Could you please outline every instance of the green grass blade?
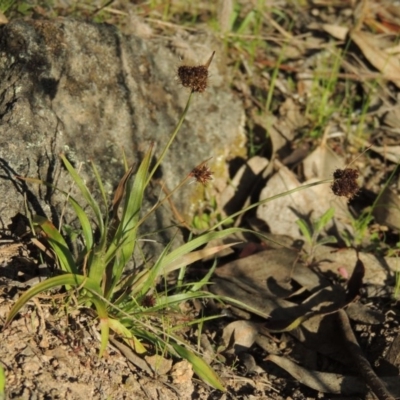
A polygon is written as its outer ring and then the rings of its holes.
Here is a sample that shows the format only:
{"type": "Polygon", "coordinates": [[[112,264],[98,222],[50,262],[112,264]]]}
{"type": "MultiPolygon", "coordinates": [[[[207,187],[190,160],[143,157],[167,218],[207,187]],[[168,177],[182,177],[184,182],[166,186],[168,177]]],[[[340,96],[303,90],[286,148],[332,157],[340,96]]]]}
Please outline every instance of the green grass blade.
{"type": "Polygon", "coordinates": [[[183,302],[195,299],[214,299],[218,297],[212,293],[208,292],[204,292],[200,291],[194,292],[189,291],[189,292],[170,295],[168,296],[164,296],[157,298],[156,306],[150,307],[145,311],[152,312],[161,310],[172,306],[181,304],[183,302]]]}
{"type": "Polygon", "coordinates": [[[74,198],[68,192],[64,191],[57,187],[49,183],[36,178],[29,178],[17,177],[22,180],[30,183],[41,184],[58,191],[66,197],[73,208],[81,223],[82,231],[85,241],[86,249],[90,249],[93,244],[93,235],[91,225],[89,219],[87,215],[83,209],[74,198]]]}
{"type": "Polygon", "coordinates": [[[87,253],[93,246],[94,241],[92,227],[89,219],[87,215],[83,209],[76,201],[76,200],[69,196],[68,200],[75,212],[80,222],[85,243],[85,253],[87,253]]]}
{"type": "Polygon", "coordinates": [[[335,208],[333,207],[331,207],[316,221],[315,226],[315,231],[319,233],[320,232],[321,232],[323,228],[327,225],[334,216],[335,212],[335,208]]]}
{"type": "Polygon", "coordinates": [[[96,222],[98,226],[101,237],[104,233],[104,224],[102,214],[100,208],[98,204],[94,199],[83,180],[76,171],[65,156],[65,155],[61,154],[61,158],[64,164],[72,178],[78,187],[82,195],[88,204],[92,209],[96,217],[96,222]]]}
{"type": "Polygon", "coordinates": [[[101,245],[93,247],[89,258],[88,259],[88,276],[93,279],[99,286],[104,276],[104,272],[106,268],[107,264],[105,262],[105,251],[101,245]]]}
{"type": "Polygon", "coordinates": [[[106,254],[106,263],[107,265],[115,254],[115,260],[113,270],[113,282],[105,296],[107,299],[122,275],[123,269],[132,256],[136,244],[137,228],[137,224],[139,220],[142,203],[147,182],[147,178],[151,160],[152,147],[146,154],[140,165],[132,185],[128,185],[123,213],[118,228],[106,254]]]}
{"type": "Polygon", "coordinates": [[[312,242],[312,231],[311,233],[310,228],[307,223],[307,222],[301,219],[297,220],[295,222],[298,226],[302,234],[305,238],[307,242],[307,243],[311,244],[312,242]]]}
{"type": "MultiPolygon", "coordinates": [[[[109,339],[109,321],[108,316],[104,317],[100,317],[100,313],[99,306],[100,304],[98,299],[94,301],[100,320],[101,340],[99,352],[99,357],[102,357],[107,347],[109,339]]],[[[103,309],[100,310],[103,311],[103,309]]]]}
{"type": "Polygon", "coordinates": [[[109,323],[110,328],[115,332],[122,337],[125,342],[138,354],[143,354],[147,352],[146,348],[143,345],[135,336],[135,335],[118,320],[110,318],[109,323]]]}
{"type": "Polygon", "coordinates": [[[98,186],[104,203],[105,209],[108,210],[108,200],[106,192],[100,175],[95,165],[91,160],[90,162],[91,166],[97,181],[98,186]]]}
{"type": "Polygon", "coordinates": [[[169,139],[157,161],[149,175],[146,184],[146,187],[156,171],[162,162],[165,156],[181,127],[188,111],[192,97],[193,93],[191,90],[186,106],[181,116],[175,129],[171,135],[169,139]]]}
{"type": "MultiPolygon", "coordinates": [[[[25,292],[21,296],[14,305],[6,319],[5,326],[10,322],[24,305],[32,298],[37,295],[41,293],[59,286],[67,286],[65,285],[77,286],[82,285],[86,288],[100,294],[101,296],[101,291],[98,285],[97,285],[92,281],[88,278],[81,275],[73,274],[64,274],[59,276],[49,278],[46,280],[34,286],[25,292]]],[[[103,317],[107,315],[107,312],[101,313],[103,317]]]]}
{"type": "Polygon", "coordinates": [[[6,379],[4,369],[1,364],[0,367],[0,400],[1,400],[5,399],[5,395],[6,379]]]}
{"type": "Polygon", "coordinates": [[[192,292],[196,292],[200,290],[204,285],[208,283],[215,270],[217,266],[217,260],[216,257],[212,266],[204,277],[198,282],[193,283],[191,284],[192,286],[190,290],[192,292]]]}
{"type": "Polygon", "coordinates": [[[229,228],[221,231],[213,232],[208,232],[194,239],[174,250],[169,254],[163,258],[162,263],[163,273],[171,272],[176,269],[182,266],[176,262],[185,255],[201,246],[215,239],[221,239],[235,233],[247,231],[239,228],[229,228]]]}
{"type": "Polygon", "coordinates": [[[194,372],[206,383],[214,388],[222,391],[226,390],[218,376],[212,368],[202,359],[190,351],[179,345],[174,343],[170,343],[174,349],[180,356],[188,361],[192,364],[194,372]]]}
{"type": "Polygon", "coordinates": [[[53,249],[59,261],[61,269],[66,272],[73,273],[77,273],[78,271],[74,258],[72,254],[69,249],[67,244],[62,236],[55,226],[48,220],[44,217],[39,216],[35,216],[33,220],[35,226],[39,226],[47,236],[46,238],[53,249]]]}
{"type": "MultiPolygon", "coordinates": [[[[134,296],[140,292],[144,294],[152,287],[154,287],[154,283],[159,276],[184,267],[204,258],[204,257],[212,255],[235,244],[234,242],[226,245],[215,246],[215,247],[192,252],[186,253],[184,248],[183,254],[178,255],[177,259],[173,260],[173,263],[168,261],[166,266],[165,261],[166,255],[171,245],[166,246],[156,263],[153,267],[136,276],[132,283],[130,294],[130,296],[134,296]]],[[[201,286],[205,284],[202,282],[201,286]]],[[[177,290],[179,290],[178,286],[177,290]]]]}
{"type": "Polygon", "coordinates": [[[155,283],[159,275],[162,268],[162,261],[168,252],[171,246],[172,240],[164,249],[161,254],[154,266],[150,269],[146,275],[141,275],[140,279],[136,280],[132,286],[132,296],[140,292],[145,295],[150,288],[155,286],[155,283]]]}
{"type": "Polygon", "coordinates": [[[261,200],[246,207],[238,211],[223,219],[210,228],[210,230],[214,230],[223,225],[228,221],[253,209],[269,202],[280,198],[286,196],[288,196],[294,193],[322,184],[328,183],[332,183],[332,178],[306,184],[276,195],[270,197],[266,199],[261,200]]]}
{"type": "MultiPolygon", "coordinates": [[[[26,303],[35,296],[41,293],[59,286],[74,286],[76,287],[81,286],[84,288],[101,296],[101,289],[94,281],[84,276],[75,274],[66,274],[50,278],[45,281],[38,284],[28,290],[19,298],[10,311],[5,322],[5,327],[7,326],[26,303]]],[[[95,306],[100,320],[101,332],[101,342],[99,356],[102,356],[108,344],[109,331],[108,316],[106,304],[97,296],[93,296],[90,300],[95,306]]]]}

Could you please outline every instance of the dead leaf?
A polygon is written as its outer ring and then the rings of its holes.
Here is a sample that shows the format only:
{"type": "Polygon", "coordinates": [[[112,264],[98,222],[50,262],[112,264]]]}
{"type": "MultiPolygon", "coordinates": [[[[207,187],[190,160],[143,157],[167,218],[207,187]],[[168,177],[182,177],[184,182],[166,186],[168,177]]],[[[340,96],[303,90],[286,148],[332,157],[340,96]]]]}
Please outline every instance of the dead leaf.
{"type": "Polygon", "coordinates": [[[266,250],[241,259],[237,259],[216,269],[214,276],[225,279],[251,289],[253,293],[258,293],[263,296],[269,298],[284,298],[290,296],[293,292],[293,281],[310,291],[316,288],[329,285],[329,281],[317,275],[308,268],[301,264],[298,250],[285,248],[280,249],[266,250]]]}
{"type": "Polygon", "coordinates": [[[400,332],[398,332],[389,349],[386,354],[385,359],[390,365],[397,369],[397,376],[399,371],[400,365],[400,332]]]}
{"type": "Polygon", "coordinates": [[[154,376],[154,374],[152,370],[144,359],[140,357],[132,351],[132,349],[121,342],[118,341],[112,337],[110,337],[110,341],[126,358],[129,361],[135,366],[141,369],[146,372],[150,376],[154,376]]]}
{"type": "MultiPolygon", "coordinates": [[[[382,258],[375,254],[363,253],[359,254],[360,260],[365,264],[365,269],[364,284],[383,286],[388,285],[392,278],[394,282],[394,274],[398,271],[399,263],[397,258],[382,258]]],[[[333,251],[332,247],[324,246],[318,246],[315,250],[314,256],[319,269],[323,273],[330,271],[338,275],[338,269],[345,266],[349,273],[352,274],[357,261],[357,256],[353,249],[342,249],[339,251],[333,251]]]]}
{"type": "Polygon", "coordinates": [[[303,168],[305,179],[308,180],[315,178],[320,179],[326,179],[332,177],[333,171],[336,169],[340,169],[344,168],[345,164],[344,160],[334,153],[324,140],[320,145],[305,158],[303,162],[303,168]]]}
{"type": "Polygon", "coordinates": [[[346,303],[352,302],[359,294],[362,286],[363,280],[365,273],[365,268],[363,262],[359,258],[357,253],[357,259],[355,267],[354,267],[352,275],[348,281],[347,286],[346,303]]]}
{"type": "Polygon", "coordinates": [[[377,40],[376,35],[374,36],[364,32],[358,31],[350,31],[350,37],[360,49],[371,64],[382,73],[385,78],[392,81],[400,89],[400,66],[398,60],[392,55],[388,54],[373,44],[373,42],[377,40]]]}
{"type": "Polygon", "coordinates": [[[152,356],[145,356],[145,359],[148,364],[154,372],[158,375],[165,375],[171,370],[172,364],[172,359],[167,359],[159,355],[156,354],[152,356]]]}
{"type": "Polygon", "coordinates": [[[386,186],[380,196],[378,200],[376,205],[373,210],[373,215],[377,223],[387,226],[395,230],[400,230],[400,201],[399,196],[388,187],[386,186]]]}
{"type": "Polygon", "coordinates": [[[241,166],[229,184],[223,191],[220,196],[220,206],[224,211],[226,215],[230,215],[242,209],[251,192],[251,190],[262,172],[268,165],[269,161],[263,157],[255,156],[247,161],[245,164],[241,166]]]}
{"type": "Polygon", "coordinates": [[[210,289],[213,293],[233,299],[231,305],[247,310],[251,308],[255,309],[253,313],[268,318],[264,325],[268,330],[279,332],[293,330],[305,321],[319,314],[325,314],[335,312],[346,304],[346,293],[342,286],[331,287],[330,282],[317,275],[308,268],[299,263],[298,254],[295,250],[279,249],[261,252],[243,259],[238,260],[216,269],[210,289]],[[288,297],[294,293],[294,282],[311,291],[316,291],[299,305],[283,299],[288,297]]]}
{"type": "Polygon", "coordinates": [[[272,332],[289,332],[297,328],[306,321],[318,315],[326,315],[334,313],[348,304],[346,300],[344,289],[340,286],[337,285],[324,288],[310,296],[300,304],[293,303],[284,309],[278,308],[270,312],[270,317],[265,323],[265,327],[272,332]]]}
{"type": "Polygon", "coordinates": [[[227,325],[223,330],[222,338],[227,347],[229,343],[232,343],[233,350],[236,355],[248,350],[254,343],[258,333],[257,327],[251,321],[235,321],[227,325]]]}
{"type": "Polygon", "coordinates": [[[342,27],[337,25],[329,24],[322,24],[322,29],[333,37],[340,40],[344,41],[346,39],[349,29],[346,27],[342,27]]]}
{"type": "Polygon", "coordinates": [[[362,146],[371,148],[370,149],[370,150],[375,152],[382,156],[383,158],[392,162],[396,164],[400,163],[400,146],[396,145],[390,146],[376,146],[374,145],[370,146],[370,143],[361,138],[357,137],[356,135],[352,135],[350,134],[352,140],[356,143],[360,144],[362,146]]]}
{"type": "Polygon", "coordinates": [[[12,258],[20,255],[20,250],[23,246],[23,244],[21,243],[10,242],[0,241],[0,263],[7,262],[11,260],[12,258]]]}
{"type": "MultiPolygon", "coordinates": [[[[257,208],[257,218],[261,219],[269,226],[271,233],[281,235],[288,235],[295,239],[304,239],[299,228],[294,222],[298,219],[316,219],[323,215],[329,208],[334,207],[336,211],[334,219],[330,223],[326,225],[325,229],[329,229],[333,224],[337,225],[338,229],[347,229],[351,232],[352,231],[347,214],[347,203],[346,199],[333,196],[329,183],[313,186],[306,190],[302,190],[285,196],[285,192],[298,188],[302,186],[295,175],[289,169],[277,162],[274,164],[280,169],[269,180],[260,195],[260,202],[281,194],[282,196],[271,201],[266,202],[257,208]]],[[[318,181],[315,179],[311,179],[304,183],[304,185],[318,181]]],[[[334,168],[331,169],[333,174],[334,168]]]]}
{"type": "Polygon", "coordinates": [[[347,313],[343,309],[337,312],[337,316],[344,342],[344,346],[348,351],[353,360],[353,364],[357,367],[357,372],[377,398],[381,400],[395,400],[395,398],[387,388],[385,384],[376,374],[370,363],[365,356],[359,344],[351,326],[347,313]]]}
{"type": "Polygon", "coordinates": [[[351,320],[359,323],[371,325],[375,325],[383,323],[385,320],[384,314],[380,311],[369,308],[367,305],[358,302],[350,303],[346,309],[348,315],[351,320]]]}
{"type": "Polygon", "coordinates": [[[367,391],[366,385],[358,378],[351,376],[346,376],[338,374],[315,371],[308,370],[284,357],[280,357],[275,355],[268,355],[267,360],[271,361],[288,372],[291,376],[304,385],[320,392],[327,393],[347,395],[365,394],[367,391]]]}

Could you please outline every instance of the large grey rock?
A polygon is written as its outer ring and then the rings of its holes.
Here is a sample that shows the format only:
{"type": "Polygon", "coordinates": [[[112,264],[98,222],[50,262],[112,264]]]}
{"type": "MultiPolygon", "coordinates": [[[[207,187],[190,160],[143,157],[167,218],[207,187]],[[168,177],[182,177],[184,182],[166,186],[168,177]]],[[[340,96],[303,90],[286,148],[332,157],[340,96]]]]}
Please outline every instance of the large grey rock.
{"type": "MultiPolygon", "coordinates": [[[[244,153],[243,112],[240,104],[229,91],[229,82],[222,54],[215,39],[204,33],[176,38],[145,38],[123,35],[116,27],[105,24],[100,25],[65,19],[51,20],[14,20],[0,29],[0,174],[1,222],[4,227],[17,212],[25,213],[23,194],[27,195],[29,208],[35,213],[56,219],[64,202],[64,198],[52,190],[18,181],[14,175],[37,177],[53,183],[68,191],[71,181],[61,165],[58,154],[63,151],[75,164],[92,158],[100,170],[109,194],[123,174],[122,147],[130,161],[137,161],[153,140],[158,155],[176,124],[190,92],[176,81],[176,71],[183,49],[174,47],[174,43],[185,43],[187,53],[192,53],[195,63],[205,63],[213,50],[218,51],[210,69],[210,86],[204,94],[196,94],[186,119],[178,136],[162,166],[161,175],[170,190],[190,172],[193,167],[209,157],[221,164],[213,167],[224,180],[225,159],[244,153]]],[[[195,185],[187,185],[173,200],[180,211],[188,212],[198,194],[194,194],[195,185]]],[[[85,166],[82,172],[92,189],[96,190],[93,178],[85,166]]],[[[159,225],[172,222],[170,216],[163,212],[159,214],[159,225]]],[[[155,186],[154,199],[161,190],[155,186]]]]}

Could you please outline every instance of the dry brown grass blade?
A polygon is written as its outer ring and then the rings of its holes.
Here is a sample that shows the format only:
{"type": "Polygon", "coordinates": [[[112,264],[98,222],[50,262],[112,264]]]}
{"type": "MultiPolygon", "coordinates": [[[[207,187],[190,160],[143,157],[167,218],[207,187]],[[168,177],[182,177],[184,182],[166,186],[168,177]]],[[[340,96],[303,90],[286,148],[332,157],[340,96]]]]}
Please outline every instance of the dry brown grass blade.
{"type": "Polygon", "coordinates": [[[127,360],[131,362],[134,366],[139,368],[144,371],[150,376],[154,376],[153,372],[145,360],[144,360],[133,352],[129,347],[122,343],[118,341],[114,338],[111,335],[110,340],[110,342],[125,356],[127,360]]]}
{"type": "Polygon", "coordinates": [[[125,192],[125,189],[127,182],[132,175],[133,173],[134,166],[131,166],[125,173],[123,177],[121,179],[116,190],[115,189],[114,197],[112,203],[113,212],[113,216],[116,217],[118,213],[118,208],[125,192]]]}

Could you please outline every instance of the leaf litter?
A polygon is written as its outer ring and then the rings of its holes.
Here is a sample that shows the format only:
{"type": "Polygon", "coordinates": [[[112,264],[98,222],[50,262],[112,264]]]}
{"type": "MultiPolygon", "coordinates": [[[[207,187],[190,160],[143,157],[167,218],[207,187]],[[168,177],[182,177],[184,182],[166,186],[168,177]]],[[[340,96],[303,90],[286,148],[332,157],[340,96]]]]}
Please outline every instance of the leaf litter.
{"type": "MultiPolygon", "coordinates": [[[[254,24],[253,2],[238,2],[237,25],[230,25],[226,10],[234,9],[230,1],[223,1],[219,15],[221,30],[231,45],[227,64],[239,63],[239,68],[231,68],[233,86],[246,108],[250,157],[225,186],[216,188],[215,195],[226,216],[256,202],[320,179],[332,178],[334,171],[350,166],[359,171],[361,191],[351,198],[336,198],[327,183],[255,207],[234,222],[241,226],[255,228],[258,235],[242,235],[243,244],[234,246],[235,251],[220,260],[208,290],[235,300],[218,309],[225,316],[218,325],[207,325],[208,357],[217,359],[230,353],[233,364],[217,364],[230,392],[212,398],[293,398],[332,398],[337,395],[373,398],[372,390],[378,398],[398,398],[400,360],[399,329],[400,316],[394,290],[398,270],[399,188],[397,165],[400,159],[398,90],[400,81],[399,54],[396,48],[400,24],[400,13],[391,1],[361,1],[352,8],[349,2],[309,1],[304,8],[291,2],[274,2],[259,14],[263,30],[249,36],[269,44],[268,51],[260,45],[253,53],[244,44],[247,26],[254,24]],[[317,232],[311,259],[305,238],[295,221],[302,218],[311,227],[332,206],[335,216],[317,232]],[[371,215],[378,226],[356,224],[363,212],[371,215]],[[337,236],[336,246],[319,243],[329,235],[337,236]],[[362,347],[363,353],[346,350],[358,345],[362,347]],[[287,15],[291,25],[280,19],[278,15],[287,15]],[[370,145],[370,151],[358,158],[359,153],[370,145]],[[220,340],[223,348],[215,350],[220,340]],[[354,331],[358,339],[348,336],[354,331]]],[[[192,383],[192,371],[183,362],[165,366],[165,374],[156,365],[164,366],[164,360],[147,358],[147,374],[112,346],[104,359],[94,359],[99,342],[90,335],[86,319],[75,315],[73,327],[67,320],[54,321],[48,307],[36,305],[11,325],[5,337],[2,333],[2,349],[16,356],[12,359],[2,350],[0,360],[9,363],[13,372],[8,377],[23,399],[45,386],[57,388],[56,396],[70,393],[71,398],[92,398],[95,380],[111,380],[114,386],[113,398],[123,398],[135,393],[142,398],[193,398],[211,398],[209,389],[192,383]],[[183,391],[178,390],[181,384],[187,385],[183,391]],[[70,381],[59,381],[69,375],[70,381]]],[[[148,33],[166,34],[174,27],[152,23],[151,18],[158,17],[158,10],[148,10],[142,17],[138,8],[139,20],[147,18],[148,33]]],[[[3,321],[11,306],[10,293],[2,289],[1,316],[3,321]]],[[[6,282],[11,287],[18,278],[14,276],[6,282]]],[[[124,5],[116,1],[112,7],[124,9],[124,5]]],[[[209,11],[206,6],[200,14],[204,19],[209,11]]]]}

